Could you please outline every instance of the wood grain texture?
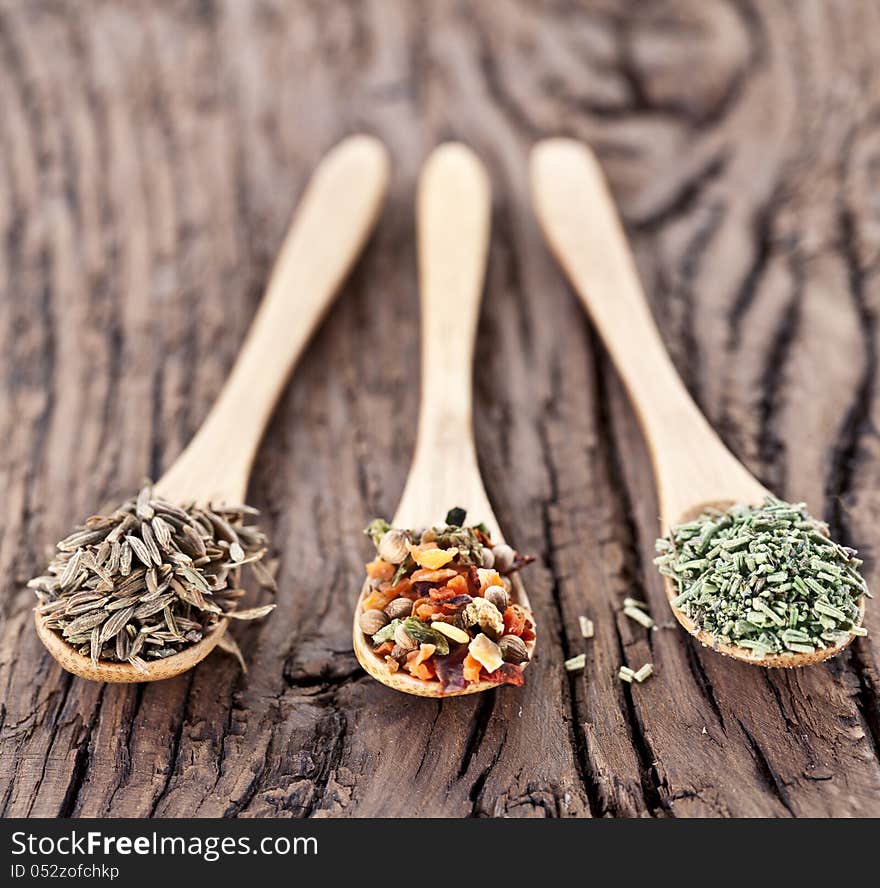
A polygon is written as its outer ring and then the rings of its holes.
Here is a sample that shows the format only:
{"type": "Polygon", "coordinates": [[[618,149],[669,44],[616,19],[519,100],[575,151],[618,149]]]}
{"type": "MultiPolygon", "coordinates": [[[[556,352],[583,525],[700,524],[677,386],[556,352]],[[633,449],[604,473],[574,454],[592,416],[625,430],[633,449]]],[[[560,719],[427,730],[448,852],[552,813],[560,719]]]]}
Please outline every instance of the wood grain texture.
{"type": "MultiPolygon", "coordinates": [[[[624,393],[580,307],[544,247],[529,206],[525,158],[534,139],[561,133],[592,142],[610,178],[661,333],[690,391],[729,446],[764,483],[827,518],[836,534],[867,553],[869,578],[876,586],[875,543],[880,512],[880,389],[878,385],[880,77],[870,36],[880,29],[880,9],[869,3],[697,0],[686,2],[309,2],[93,3],[87,16],[72,2],[0,2],[0,484],[5,517],[0,532],[0,810],[7,815],[224,816],[510,815],[514,816],[879,815],[880,807],[879,649],[869,636],[827,665],[772,674],[713,656],[673,627],[651,559],[658,512],[648,458],[624,393]],[[248,499],[265,510],[279,560],[279,609],[261,625],[234,629],[251,666],[247,677],[218,652],[192,673],[154,686],[91,685],[63,673],[35,638],[25,581],[71,522],[168,467],[201,421],[233,362],[308,171],[341,134],[363,129],[384,138],[394,155],[392,195],[374,240],[296,372],[257,457],[248,499]],[[363,676],[350,650],[350,618],[367,552],[359,530],[373,514],[390,514],[398,501],[415,439],[419,329],[412,194],[420,162],[437,142],[451,137],[471,143],[490,169],[495,203],[489,273],[477,344],[475,420],[478,453],[490,498],[508,539],[540,556],[527,581],[542,640],[526,686],[448,702],[403,697],[363,676]],[[561,660],[582,650],[576,618],[586,612],[597,624],[584,675],[564,673],[561,660]],[[650,634],[619,612],[624,595],[646,597],[662,628],[650,634]],[[642,686],[623,686],[616,669],[651,659],[658,674],[642,686]]],[[[880,635],[880,618],[869,606],[866,625],[880,635]]]]}

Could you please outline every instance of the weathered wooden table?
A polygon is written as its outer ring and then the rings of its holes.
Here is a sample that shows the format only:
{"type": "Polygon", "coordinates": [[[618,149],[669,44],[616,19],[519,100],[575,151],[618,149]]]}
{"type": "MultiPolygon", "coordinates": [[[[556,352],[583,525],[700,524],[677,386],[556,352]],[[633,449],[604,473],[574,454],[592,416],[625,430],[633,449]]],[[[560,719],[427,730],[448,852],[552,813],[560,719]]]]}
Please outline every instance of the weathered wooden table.
{"type": "Polygon", "coordinates": [[[664,337],[689,387],[730,446],[769,485],[826,517],[837,535],[866,552],[869,580],[880,510],[878,303],[880,296],[880,71],[871,37],[880,31],[880,7],[873,3],[717,2],[338,2],[66,3],[0,2],[0,430],[2,621],[0,646],[0,810],[7,815],[222,816],[575,816],[880,815],[878,648],[868,637],[830,664],[793,672],[764,672],[703,651],[670,622],[651,561],[657,510],[646,453],[627,401],[585,317],[544,248],[528,203],[524,160],[531,142],[544,135],[570,133],[594,144],[613,182],[664,337]],[[237,631],[251,669],[246,677],[221,653],[177,680],[137,687],[92,685],[64,674],[40,647],[31,625],[32,594],[23,587],[55,539],[96,505],[121,497],[168,465],[203,417],[237,352],[295,201],[314,162],[341,135],[359,129],[383,136],[394,156],[394,189],[380,228],[284,396],[259,456],[249,499],[265,511],[280,561],[278,609],[270,620],[237,631]],[[421,159],[436,142],[453,136],[471,143],[492,169],[495,193],[493,242],[477,358],[476,433],[487,486],[508,537],[540,557],[527,579],[543,634],[527,686],[444,703],[398,696],[363,675],[350,652],[350,615],[368,548],[359,531],[371,516],[392,514],[408,467],[418,395],[418,318],[413,231],[413,186],[421,159]],[[646,597],[663,628],[650,634],[619,613],[624,595],[646,597]],[[579,614],[596,622],[583,676],[564,673],[561,660],[580,651],[579,614]],[[620,663],[655,662],[656,677],[630,689],[615,678],[620,663]]]}

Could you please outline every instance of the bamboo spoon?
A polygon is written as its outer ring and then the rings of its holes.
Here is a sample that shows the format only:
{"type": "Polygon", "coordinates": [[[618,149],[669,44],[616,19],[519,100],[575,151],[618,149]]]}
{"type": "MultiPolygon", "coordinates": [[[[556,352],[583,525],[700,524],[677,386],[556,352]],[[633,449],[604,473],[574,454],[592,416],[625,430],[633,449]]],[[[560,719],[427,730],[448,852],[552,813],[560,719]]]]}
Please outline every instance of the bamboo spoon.
{"type": "MultiPolygon", "coordinates": [[[[233,369],[219,397],[196,435],[155,487],[156,494],[171,502],[232,503],[243,501],[254,456],[281,389],[372,230],[384,200],[389,176],[389,160],[384,146],[374,138],[358,134],[342,141],[322,159],[308,184],[274,266],[267,290],[233,369]]],[[[143,682],[169,678],[191,669],[217,645],[227,628],[228,620],[221,620],[207,638],[177,654],[150,662],[142,673],[129,664],[99,661],[96,666],[35,616],[37,631],[42,642],[63,668],[84,678],[107,682],[143,682]]]]}
{"type": "MultiPolygon", "coordinates": [[[[472,368],[475,338],[489,241],[491,195],[488,178],[478,158],[465,145],[450,143],[438,147],[426,161],[419,182],[417,200],[417,228],[421,301],[421,401],[414,458],[393,523],[397,527],[429,527],[440,522],[449,508],[459,505],[467,509],[469,521],[486,523],[494,542],[504,542],[480,475],[472,431],[472,368]]],[[[498,687],[492,682],[473,683],[460,691],[441,693],[440,682],[419,680],[403,672],[391,673],[384,660],[373,652],[358,623],[369,586],[365,583],[355,610],[353,636],[355,655],[366,671],[383,684],[406,693],[428,697],[463,695],[498,687]]],[[[530,606],[519,576],[512,575],[512,597],[526,608],[530,606]]],[[[535,642],[527,646],[531,657],[535,642]]]]}
{"type": "MultiPolygon", "coordinates": [[[[598,162],[586,145],[567,139],[549,139],[538,144],[531,154],[531,188],[536,212],[549,245],[574,286],[600,334],[624,382],[649,445],[659,497],[662,531],[693,519],[708,507],[725,509],[736,503],[758,504],[769,493],[727,449],[688,394],[666,352],[643,293],[626,239],[598,162]]],[[[710,633],[700,630],[683,611],[672,607],[676,619],[699,641],[726,655],[757,665],[772,667],[800,667],[835,656],[850,643],[853,635],[836,645],[810,653],[772,654],[758,659],[747,648],[718,642],[710,633]]],[[[666,594],[671,603],[677,593],[667,579],[666,594]]]]}

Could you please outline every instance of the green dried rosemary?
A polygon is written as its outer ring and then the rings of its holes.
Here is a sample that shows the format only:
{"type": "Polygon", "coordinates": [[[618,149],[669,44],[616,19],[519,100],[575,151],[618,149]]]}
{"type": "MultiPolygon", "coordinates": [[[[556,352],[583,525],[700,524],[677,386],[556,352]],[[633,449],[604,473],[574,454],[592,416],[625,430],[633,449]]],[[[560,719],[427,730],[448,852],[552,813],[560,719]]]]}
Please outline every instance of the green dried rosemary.
{"type": "Polygon", "coordinates": [[[769,496],[759,507],[737,505],[724,512],[711,508],[692,521],[678,526],[656,544],[658,569],[675,584],[679,595],[671,602],[701,629],[713,635],[718,642],[748,648],[757,659],[771,654],[808,653],[838,644],[851,635],[866,635],[860,623],[859,600],[870,593],[858,570],[861,563],[855,550],[830,540],[827,525],[809,516],[803,503],[794,505],[769,496]]]}

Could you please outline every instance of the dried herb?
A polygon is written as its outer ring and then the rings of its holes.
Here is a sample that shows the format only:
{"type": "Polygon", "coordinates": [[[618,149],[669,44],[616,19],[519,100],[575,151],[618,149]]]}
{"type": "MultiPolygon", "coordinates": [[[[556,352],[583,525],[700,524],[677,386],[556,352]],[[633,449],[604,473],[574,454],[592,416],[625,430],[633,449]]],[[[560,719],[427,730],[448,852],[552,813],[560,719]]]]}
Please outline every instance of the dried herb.
{"type": "Polygon", "coordinates": [[[586,664],[586,655],[582,653],[564,661],[564,667],[566,671],[579,671],[584,669],[586,664]]]}
{"type": "Polygon", "coordinates": [[[618,678],[622,681],[632,684],[633,682],[642,683],[653,674],[653,663],[646,663],[637,670],[634,670],[626,666],[620,666],[618,674],[618,678]]]}
{"type": "Polygon", "coordinates": [[[364,533],[370,537],[374,544],[378,547],[384,535],[391,529],[391,525],[383,519],[376,518],[365,528],[364,533]]]}
{"type": "Polygon", "coordinates": [[[397,586],[399,583],[408,572],[412,571],[416,564],[410,555],[405,560],[399,564],[392,578],[391,583],[392,587],[397,586]]]}
{"type": "Polygon", "coordinates": [[[449,510],[446,516],[445,523],[448,525],[461,527],[463,525],[466,518],[466,511],[458,506],[449,510]]]}
{"type": "MultiPolygon", "coordinates": [[[[372,642],[377,646],[393,639],[398,626],[403,622],[398,619],[392,621],[372,635],[372,642]]],[[[371,613],[371,611],[365,611],[365,613],[371,613]]]]}
{"type": "Polygon", "coordinates": [[[635,671],[632,677],[636,682],[641,683],[653,674],[654,668],[652,663],[646,663],[641,667],[635,671]]]}
{"type": "Polygon", "coordinates": [[[859,600],[870,593],[858,569],[861,563],[855,550],[830,540],[827,525],[808,515],[804,504],[791,504],[770,496],[758,507],[738,505],[726,511],[708,510],[693,521],[675,527],[668,538],[658,540],[656,565],[675,585],[678,593],[672,604],[720,642],[748,648],[757,659],[771,654],[808,653],[835,645],[854,634],[865,634],[860,626],[859,600]]]}
{"type": "Polygon", "coordinates": [[[413,617],[409,617],[403,621],[404,628],[410,636],[419,644],[432,644],[435,648],[435,652],[439,657],[449,653],[449,643],[446,636],[434,630],[428,625],[417,618],[413,617]]]}
{"type": "Polygon", "coordinates": [[[635,606],[624,606],[623,611],[624,615],[637,622],[644,627],[649,629],[654,626],[654,621],[641,607],[635,606]]]}

